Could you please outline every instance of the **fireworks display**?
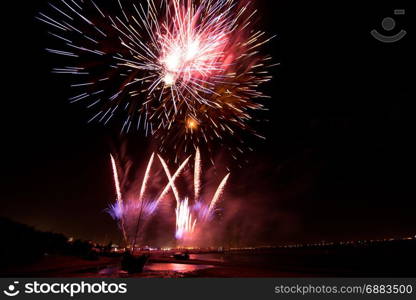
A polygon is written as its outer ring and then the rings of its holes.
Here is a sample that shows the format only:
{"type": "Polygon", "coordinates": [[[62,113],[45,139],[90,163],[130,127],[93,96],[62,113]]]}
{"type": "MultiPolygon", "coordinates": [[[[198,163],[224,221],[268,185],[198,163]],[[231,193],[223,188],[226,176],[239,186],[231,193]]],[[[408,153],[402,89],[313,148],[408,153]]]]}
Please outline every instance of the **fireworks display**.
{"type": "Polygon", "coordinates": [[[270,57],[262,53],[262,46],[270,40],[265,33],[254,28],[256,11],[249,0],[126,0],[110,1],[88,0],[57,0],[49,3],[48,12],[40,12],[37,16],[38,20],[48,25],[48,34],[53,38],[53,44],[46,49],[49,53],[61,56],[60,66],[53,69],[54,73],[71,75],[74,79],[71,87],[74,91],[69,102],[84,102],[91,114],[89,121],[97,121],[106,124],[112,120],[121,122],[121,134],[134,130],[144,130],[146,136],[153,136],[156,140],[157,150],[151,155],[141,181],[134,188],[126,187],[128,169],[124,170],[119,161],[111,155],[111,160],[117,201],[107,209],[111,216],[117,220],[126,244],[136,245],[137,239],[166,199],[173,195],[176,227],[175,237],[179,244],[192,243],[197,235],[212,221],[230,175],[224,177],[211,197],[207,199],[202,182],[203,169],[200,150],[209,155],[213,165],[214,148],[226,149],[227,154],[235,159],[248,148],[243,138],[251,134],[260,137],[250,125],[255,111],[264,109],[261,98],[268,98],[258,87],[271,79],[267,69],[272,66],[270,57]],[[192,192],[183,193],[176,180],[186,178],[188,188],[192,186],[192,192]],[[193,155],[194,170],[182,177],[193,155]],[[160,171],[167,182],[164,186],[157,186],[157,194],[153,183],[161,181],[160,171]],[[174,172],[168,168],[172,160],[179,166],[174,172]],[[155,173],[155,165],[158,161],[162,169],[155,173]]]}
{"type": "Polygon", "coordinates": [[[137,197],[132,197],[129,195],[127,199],[123,199],[122,187],[120,186],[119,173],[116,162],[113,156],[110,156],[113,173],[114,183],[116,194],[116,202],[107,209],[108,213],[118,222],[123,235],[124,240],[127,244],[131,242],[134,246],[135,244],[136,238],[140,228],[140,222],[146,223],[155,212],[157,207],[157,201],[152,201],[144,198],[154,157],[153,153],[147,165],[145,174],[142,183],[139,196],[137,197]]]}
{"type": "Polygon", "coordinates": [[[247,0],[181,0],[113,1],[119,4],[117,8],[108,3],[90,0],[58,0],[50,3],[50,12],[38,14],[37,18],[49,26],[49,34],[56,39],[56,44],[46,50],[51,53],[63,56],[63,66],[56,68],[52,72],[74,75],[75,81],[71,86],[74,90],[74,96],[70,98],[71,102],[86,102],[87,107],[93,111],[90,121],[96,120],[106,124],[112,119],[121,120],[123,133],[134,129],[144,129],[145,133],[161,140],[159,152],[174,148],[178,157],[187,152],[192,153],[199,146],[210,147],[213,140],[222,141],[226,137],[237,139],[237,151],[244,151],[239,132],[256,134],[247,123],[253,117],[250,111],[264,108],[262,104],[254,99],[266,97],[257,87],[271,78],[267,72],[271,57],[260,54],[260,47],[268,41],[264,33],[253,29],[255,11],[247,0]]]}
{"type": "Polygon", "coordinates": [[[191,202],[190,198],[180,194],[179,190],[175,183],[176,180],[189,163],[190,157],[187,158],[172,175],[167,164],[163,158],[158,155],[160,163],[166,175],[167,183],[158,195],[147,195],[148,185],[152,180],[152,172],[154,168],[154,160],[155,154],[152,154],[147,165],[140,189],[138,197],[131,196],[130,192],[124,193],[129,195],[126,200],[123,197],[123,188],[120,186],[119,173],[115,159],[111,155],[111,159],[116,195],[116,202],[108,208],[109,214],[118,222],[124,238],[127,244],[135,245],[138,237],[150,219],[155,215],[162,200],[166,200],[169,192],[171,190],[175,200],[175,237],[179,244],[184,243],[192,243],[195,239],[195,235],[207,224],[213,220],[218,203],[223,193],[230,174],[227,174],[223,179],[209,202],[205,202],[203,198],[201,178],[202,176],[202,163],[199,149],[197,148],[194,160],[194,176],[193,180],[194,188],[194,197],[191,202]]]}
{"type": "MultiPolygon", "coordinates": [[[[193,181],[194,189],[194,196],[192,205],[187,196],[182,200],[175,185],[173,180],[170,179],[171,185],[175,195],[176,203],[175,215],[176,217],[176,231],[175,236],[179,243],[192,243],[195,238],[194,234],[196,230],[204,227],[204,225],[210,222],[214,216],[217,203],[221,198],[230,175],[228,173],[223,179],[209,202],[204,201],[201,197],[201,190],[202,184],[201,180],[202,170],[202,164],[200,151],[197,147],[194,162],[194,176],[193,181]]],[[[161,157],[159,157],[164,167],[167,177],[171,178],[169,170],[161,157]]]]}

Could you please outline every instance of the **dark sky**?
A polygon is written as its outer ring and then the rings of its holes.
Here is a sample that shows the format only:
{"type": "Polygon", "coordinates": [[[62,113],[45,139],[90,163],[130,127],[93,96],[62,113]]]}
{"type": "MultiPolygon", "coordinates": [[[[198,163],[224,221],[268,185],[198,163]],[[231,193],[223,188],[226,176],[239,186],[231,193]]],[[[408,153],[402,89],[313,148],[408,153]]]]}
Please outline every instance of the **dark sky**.
{"type": "MultiPolygon", "coordinates": [[[[393,15],[393,9],[406,7],[406,2],[392,1],[383,5],[378,1],[366,4],[361,1],[331,1],[318,3],[290,1],[258,1],[260,13],[259,27],[278,37],[266,47],[280,65],[273,70],[274,81],[264,88],[272,98],[267,116],[270,121],[259,128],[267,137],[267,141],[254,143],[255,152],[245,157],[250,161],[243,170],[234,172],[227,194],[230,199],[224,210],[239,208],[235,214],[227,213],[224,223],[229,233],[240,229],[240,234],[228,233],[242,244],[284,243],[323,240],[336,240],[415,235],[416,231],[414,177],[414,97],[410,82],[414,80],[410,48],[413,32],[396,44],[384,44],[373,39],[369,33],[374,28],[386,34],[381,27],[381,19],[393,15]]],[[[46,6],[46,1],[7,2],[3,3],[2,33],[2,112],[1,215],[39,228],[82,238],[103,241],[120,239],[116,224],[102,211],[114,198],[108,153],[125,138],[137,154],[136,158],[141,164],[148,154],[148,141],[142,138],[140,131],[121,138],[114,129],[86,123],[88,116],[81,105],[71,105],[66,100],[69,94],[68,78],[51,74],[50,70],[60,60],[43,51],[49,45],[45,35],[45,27],[34,20],[35,13],[46,6]]],[[[410,15],[396,16],[397,28],[407,29],[410,15]]]]}

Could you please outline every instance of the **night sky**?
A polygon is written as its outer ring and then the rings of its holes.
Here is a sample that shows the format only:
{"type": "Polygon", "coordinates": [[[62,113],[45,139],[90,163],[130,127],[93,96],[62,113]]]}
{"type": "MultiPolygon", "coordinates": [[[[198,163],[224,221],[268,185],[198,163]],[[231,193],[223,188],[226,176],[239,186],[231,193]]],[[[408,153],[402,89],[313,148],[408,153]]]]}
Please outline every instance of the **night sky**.
{"type": "MultiPolygon", "coordinates": [[[[409,236],[416,233],[414,174],[415,170],[414,123],[414,96],[410,81],[414,79],[410,51],[412,32],[396,44],[382,44],[368,34],[374,27],[385,34],[380,24],[384,17],[393,16],[393,9],[406,7],[405,2],[393,1],[389,4],[365,4],[361,1],[349,1],[305,4],[297,1],[258,1],[261,18],[258,27],[277,37],[265,48],[280,65],[273,70],[274,80],[263,89],[273,98],[268,104],[267,122],[258,127],[268,140],[253,143],[255,152],[246,156],[249,161],[242,170],[234,170],[224,206],[225,212],[239,207],[235,215],[227,214],[226,226],[230,236],[224,238],[239,244],[281,244],[299,242],[409,236]]],[[[119,137],[118,130],[98,124],[87,124],[88,115],[82,105],[68,103],[70,78],[49,73],[60,59],[43,50],[49,45],[45,26],[34,19],[36,12],[46,7],[46,0],[21,2],[11,1],[3,2],[2,35],[2,112],[1,215],[37,228],[101,242],[121,239],[116,224],[103,210],[115,199],[108,153],[127,141],[131,152],[137,152],[136,160],[142,164],[149,154],[149,140],[144,139],[140,131],[119,137]]],[[[408,29],[410,15],[396,16],[397,28],[408,29]]]]}

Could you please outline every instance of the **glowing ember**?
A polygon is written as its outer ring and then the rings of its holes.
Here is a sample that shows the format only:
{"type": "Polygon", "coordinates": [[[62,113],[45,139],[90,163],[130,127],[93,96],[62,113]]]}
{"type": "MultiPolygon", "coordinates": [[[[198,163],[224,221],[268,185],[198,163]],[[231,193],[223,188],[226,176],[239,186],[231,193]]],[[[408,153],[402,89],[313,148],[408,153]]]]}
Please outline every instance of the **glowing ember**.
{"type": "Polygon", "coordinates": [[[199,124],[198,123],[196,120],[190,117],[190,118],[187,119],[186,123],[186,127],[191,130],[193,130],[197,129],[199,124]]]}

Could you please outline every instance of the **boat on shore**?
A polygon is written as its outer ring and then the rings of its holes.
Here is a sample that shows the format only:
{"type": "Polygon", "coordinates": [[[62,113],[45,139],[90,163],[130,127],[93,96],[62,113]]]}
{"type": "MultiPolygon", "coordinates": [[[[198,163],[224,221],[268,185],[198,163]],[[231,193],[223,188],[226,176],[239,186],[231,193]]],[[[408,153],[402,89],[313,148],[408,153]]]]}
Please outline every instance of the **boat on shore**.
{"type": "Polygon", "coordinates": [[[134,255],[128,251],[123,254],[121,261],[121,269],[131,274],[144,272],[143,271],[144,266],[149,258],[149,254],[134,255]]]}
{"type": "Polygon", "coordinates": [[[174,259],[179,260],[189,260],[190,256],[189,257],[189,253],[185,252],[183,253],[175,253],[173,256],[174,259]]]}

